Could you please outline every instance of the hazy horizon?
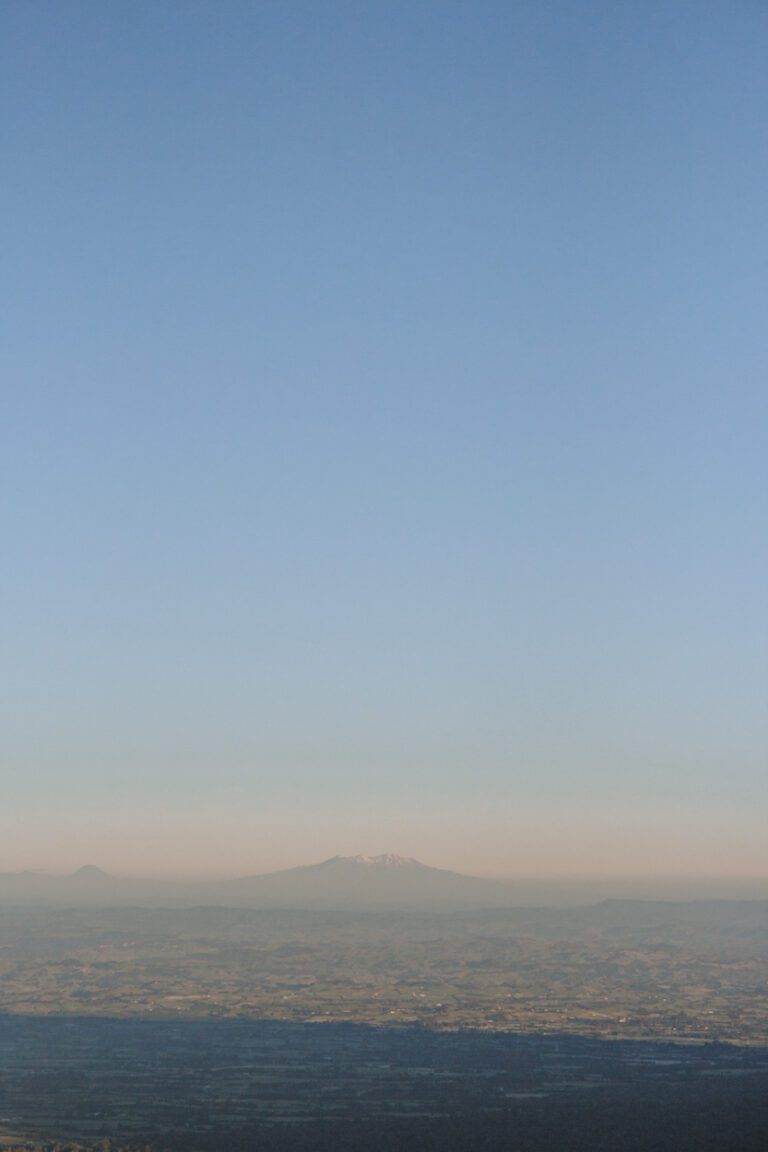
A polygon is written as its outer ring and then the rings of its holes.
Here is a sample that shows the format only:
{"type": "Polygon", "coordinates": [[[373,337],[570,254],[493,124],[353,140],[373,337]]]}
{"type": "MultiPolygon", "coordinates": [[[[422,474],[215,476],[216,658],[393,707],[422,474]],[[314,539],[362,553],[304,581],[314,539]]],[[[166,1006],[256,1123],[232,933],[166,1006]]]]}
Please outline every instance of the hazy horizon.
{"type": "MultiPolygon", "coordinates": [[[[729,871],[716,872],[652,871],[623,873],[615,870],[593,871],[548,871],[497,870],[472,865],[471,861],[456,862],[449,857],[439,860],[410,855],[406,858],[428,867],[451,871],[466,875],[530,886],[563,886],[625,887],[628,892],[634,887],[663,890],[664,886],[691,885],[698,890],[725,888],[753,887],[768,894],[768,873],[729,871]]],[[[204,870],[194,868],[170,870],[150,866],[133,870],[105,865],[103,860],[80,858],[75,852],[57,865],[45,866],[28,861],[24,863],[9,862],[0,867],[0,874],[10,875],[23,873],[64,878],[73,876],[81,871],[93,869],[117,879],[139,879],[148,881],[189,883],[219,881],[314,866],[337,859],[352,860],[358,857],[399,856],[399,852],[355,852],[299,857],[286,862],[228,868],[217,865],[204,870]]]]}
{"type": "Polygon", "coordinates": [[[41,3],[0,11],[4,146],[3,504],[0,868],[69,871],[89,861],[119,875],[237,875],[274,870],[339,854],[395,852],[471,874],[537,877],[762,877],[768,875],[768,618],[768,390],[765,385],[766,100],[767,9],[754,4],[524,3],[203,4],[41,3]]]}

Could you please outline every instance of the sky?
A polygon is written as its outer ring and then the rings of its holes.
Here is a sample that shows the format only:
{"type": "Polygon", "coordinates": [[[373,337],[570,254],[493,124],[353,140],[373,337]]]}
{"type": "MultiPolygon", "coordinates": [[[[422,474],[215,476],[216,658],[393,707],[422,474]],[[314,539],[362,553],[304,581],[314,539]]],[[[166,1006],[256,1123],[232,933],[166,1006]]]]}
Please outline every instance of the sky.
{"type": "Polygon", "coordinates": [[[762,2],[418,2],[8,2],[0,13],[2,332],[0,359],[0,868],[72,869],[87,861],[128,874],[237,874],[310,862],[337,853],[401,852],[437,865],[499,875],[768,875],[768,565],[766,327],[768,160],[768,11],[762,2]]]}

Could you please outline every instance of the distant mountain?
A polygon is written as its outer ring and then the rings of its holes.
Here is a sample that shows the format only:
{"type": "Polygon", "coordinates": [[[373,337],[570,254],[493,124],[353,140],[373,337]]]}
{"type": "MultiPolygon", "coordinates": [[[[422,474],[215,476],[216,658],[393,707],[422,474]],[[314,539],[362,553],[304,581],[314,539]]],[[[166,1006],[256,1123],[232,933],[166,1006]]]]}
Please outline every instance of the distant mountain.
{"type": "Polygon", "coordinates": [[[112,885],[115,881],[115,877],[113,877],[97,866],[88,864],[81,867],[68,878],[71,884],[103,887],[112,885]]]}
{"type": "MultiPolygon", "coordinates": [[[[194,883],[116,877],[89,863],[66,877],[34,872],[0,873],[0,906],[35,903],[80,906],[190,907],[195,905],[254,909],[423,910],[444,911],[551,908],[571,906],[581,919],[588,917],[600,931],[605,925],[644,921],[651,930],[657,923],[679,916],[686,907],[698,923],[711,916],[719,924],[724,916],[741,919],[745,911],[733,898],[710,900],[705,887],[683,895],[670,890],[663,900],[629,898],[601,900],[598,891],[542,882],[517,882],[486,879],[432,867],[410,857],[387,854],[376,856],[334,856],[321,863],[223,881],[194,883]]],[[[750,903],[765,897],[768,887],[765,881],[744,892],[750,903]]],[[[747,912],[758,916],[757,927],[760,931],[759,911],[753,905],[747,912]]]]}
{"type": "Polygon", "coordinates": [[[428,866],[412,858],[389,854],[377,856],[335,856],[318,864],[205,884],[117,878],[90,864],[65,877],[31,872],[0,874],[0,901],[7,903],[46,902],[81,904],[203,904],[271,908],[367,909],[428,907],[438,909],[449,909],[510,906],[515,903],[513,887],[500,881],[482,879],[428,866]]]}
{"type": "Polygon", "coordinates": [[[187,886],[155,880],[132,879],[113,876],[94,865],[85,865],[73,873],[64,876],[28,871],[13,873],[0,873],[0,904],[22,904],[31,902],[79,905],[86,904],[155,904],[167,902],[187,902],[187,886]]]}
{"type": "Polygon", "coordinates": [[[503,882],[478,878],[428,866],[412,858],[388,854],[377,856],[334,856],[318,864],[293,868],[269,874],[246,877],[210,887],[219,898],[261,907],[390,908],[428,907],[439,908],[469,908],[509,906],[514,903],[512,888],[503,882]]]}

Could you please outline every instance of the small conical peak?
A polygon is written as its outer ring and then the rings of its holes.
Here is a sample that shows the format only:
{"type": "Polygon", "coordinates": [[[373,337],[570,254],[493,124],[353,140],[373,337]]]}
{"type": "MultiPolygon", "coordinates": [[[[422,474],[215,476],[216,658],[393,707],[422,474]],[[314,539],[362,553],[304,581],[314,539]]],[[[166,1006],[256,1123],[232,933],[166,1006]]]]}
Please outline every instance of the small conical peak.
{"type": "Polygon", "coordinates": [[[88,864],[79,868],[71,875],[70,879],[89,880],[106,880],[111,878],[108,874],[96,865],[88,864]]]}

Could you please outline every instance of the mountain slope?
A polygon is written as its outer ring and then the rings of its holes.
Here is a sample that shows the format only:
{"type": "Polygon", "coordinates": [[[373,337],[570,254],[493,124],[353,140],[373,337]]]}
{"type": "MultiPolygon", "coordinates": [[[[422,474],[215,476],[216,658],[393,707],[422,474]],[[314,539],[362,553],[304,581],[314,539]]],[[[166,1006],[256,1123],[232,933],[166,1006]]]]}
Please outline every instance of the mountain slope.
{"type": "Polygon", "coordinates": [[[222,897],[254,906],[274,907],[399,908],[420,907],[457,908],[510,906],[513,902],[511,888],[500,882],[478,878],[428,866],[414,859],[390,854],[376,857],[354,856],[336,856],[315,865],[294,868],[270,874],[247,877],[215,886],[217,893],[222,897]]]}

